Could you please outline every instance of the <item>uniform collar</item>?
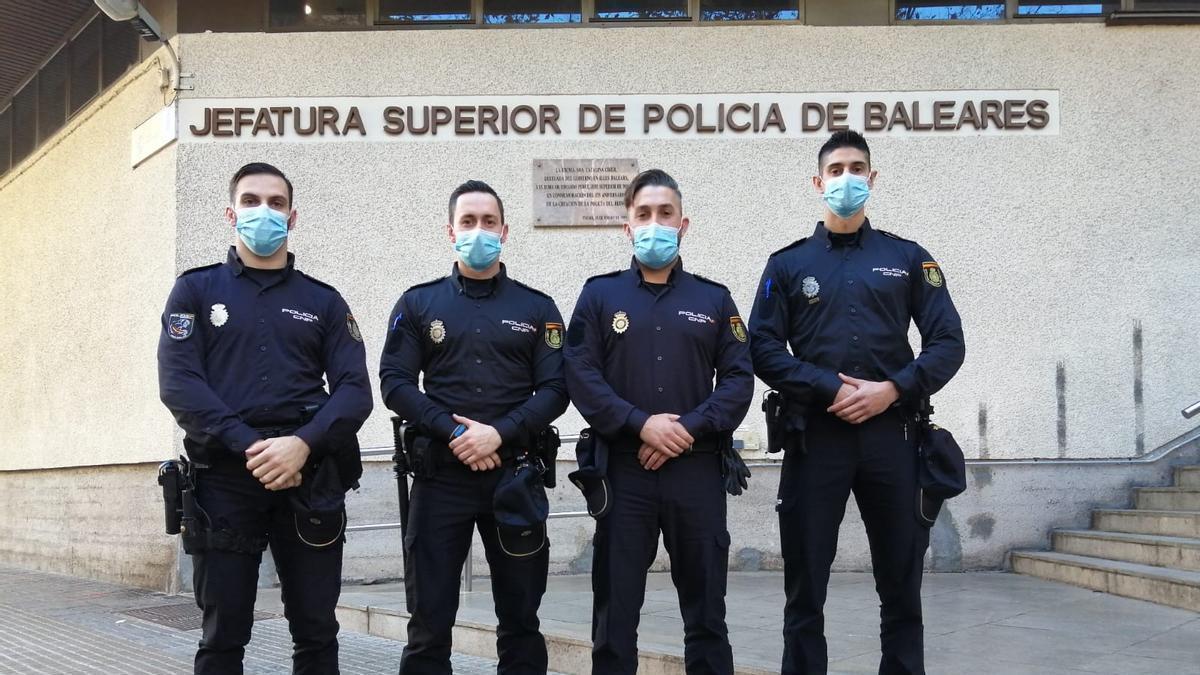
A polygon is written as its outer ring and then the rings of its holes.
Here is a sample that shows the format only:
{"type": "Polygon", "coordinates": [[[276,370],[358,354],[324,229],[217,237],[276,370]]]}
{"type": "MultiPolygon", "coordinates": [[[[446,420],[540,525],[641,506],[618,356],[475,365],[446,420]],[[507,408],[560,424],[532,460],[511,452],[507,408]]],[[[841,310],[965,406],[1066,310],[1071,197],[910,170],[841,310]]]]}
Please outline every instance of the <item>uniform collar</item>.
{"type": "MultiPolygon", "coordinates": [[[[845,237],[841,245],[862,248],[864,240],[870,237],[872,230],[869,219],[866,219],[857,231],[845,237]]],[[[835,237],[842,238],[837,233],[833,233],[826,229],[824,221],[819,221],[811,238],[824,244],[827,250],[831,250],[835,245],[835,237]]]]}
{"type": "MultiPolygon", "coordinates": [[[[683,272],[683,262],[681,256],[676,260],[667,280],[666,285],[670,287],[674,287],[678,278],[683,272]]],[[[644,278],[642,270],[637,261],[636,256],[631,258],[630,268],[636,277],[639,286],[643,286],[647,283],[644,278]]]]}
{"type": "Polygon", "coordinates": [[[462,276],[458,266],[459,262],[452,263],[451,277],[460,294],[472,295],[470,297],[476,297],[467,291],[468,282],[477,282],[479,286],[486,285],[488,290],[482,295],[477,297],[487,297],[496,293],[502,283],[508,279],[505,265],[501,262],[499,271],[496,275],[486,280],[477,280],[462,276]]]}
{"type": "MultiPolygon", "coordinates": [[[[237,277],[242,275],[246,267],[244,263],[238,255],[235,246],[230,246],[228,251],[226,264],[229,266],[234,276],[237,277]]],[[[290,251],[287,255],[287,262],[285,266],[282,270],[285,279],[289,276],[294,267],[295,256],[290,251]]]]}

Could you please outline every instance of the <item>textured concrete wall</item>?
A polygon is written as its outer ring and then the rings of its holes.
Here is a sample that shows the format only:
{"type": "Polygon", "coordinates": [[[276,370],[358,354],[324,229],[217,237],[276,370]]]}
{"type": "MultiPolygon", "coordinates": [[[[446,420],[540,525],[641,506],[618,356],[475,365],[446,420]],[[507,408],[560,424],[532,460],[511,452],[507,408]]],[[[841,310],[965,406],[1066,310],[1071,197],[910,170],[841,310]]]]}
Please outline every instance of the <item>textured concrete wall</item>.
{"type": "MultiPolygon", "coordinates": [[[[966,325],[969,357],[960,375],[936,400],[941,423],[956,432],[970,457],[1124,456],[1161,444],[1188,428],[1175,412],[1199,395],[1200,361],[1187,357],[1197,346],[1200,317],[1192,310],[1200,282],[1191,271],[1200,259],[1200,210],[1191,196],[1200,190],[1200,129],[1190,122],[1200,101],[1200,30],[1194,27],[1107,28],[1094,23],[1045,25],[827,28],[796,26],[756,27],[404,31],[270,35],[203,34],[183,36],[184,59],[200,97],[577,94],[1047,88],[1061,91],[1061,135],[1054,137],[879,139],[873,145],[880,181],[869,210],[876,225],[922,241],[942,262],[966,325]]],[[[406,286],[446,273],[452,256],[441,229],[447,193],[463,178],[486,178],[506,197],[512,236],[504,254],[514,276],[552,293],[566,315],[586,277],[627,264],[629,248],[615,229],[535,230],[530,226],[530,160],[542,157],[637,157],[642,167],[662,166],[681,180],[693,226],[683,248],[687,267],[728,283],[745,314],[768,253],[810,232],[821,206],[808,182],[821,137],[797,141],[763,140],[263,144],[179,145],[179,268],[218,260],[231,234],[219,219],[227,177],[244,160],[277,162],[295,179],[301,219],[292,243],[301,267],[341,288],[361,322],[374,369],[390,307],[406,286]]],[[[367,445],[387,442],[388,424],[381,406],[363,435],[367,445]]],[[[581,420],[569,412],[559,426],[575,432],[581,420]]],[[[757,410],[745,423],[751,436],[759,430],[757,410]]]]}
{"type": "Polygon", "coordinates": [[[176,539],[163,534],[163,509],[160,490],[155,483],[156,464],[135,465],[0,472],[0,561],[34,569],[111,581],[162,590],[173,587],[176,564],[176,539]]]}
{"type": "Polygon", "coordinates": [[[155,355],[161,309],[174,277],[175,203],[175,151],[169,147],[134,170],[130,168],[130,131],[164,105],[153,63],[140,65],[0,182],[0,366],[0,470],[25,469],[141,462],[162,458],[170,452],[172,421],[157,399],[155,355]]]}

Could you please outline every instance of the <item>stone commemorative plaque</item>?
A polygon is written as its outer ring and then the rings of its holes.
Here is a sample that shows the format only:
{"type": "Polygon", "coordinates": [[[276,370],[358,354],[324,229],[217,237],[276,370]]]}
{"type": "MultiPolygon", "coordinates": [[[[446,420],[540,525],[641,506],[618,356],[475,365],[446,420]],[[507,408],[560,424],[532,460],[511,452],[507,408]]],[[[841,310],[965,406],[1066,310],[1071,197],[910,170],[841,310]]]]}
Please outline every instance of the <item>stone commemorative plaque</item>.
{"type": "Polygon", "coordinates": [[[637,173],[637,159],[535,159],[532,163],[532,210],[535,226],[620,226],[625,222],[624,190],[637,173]]]}

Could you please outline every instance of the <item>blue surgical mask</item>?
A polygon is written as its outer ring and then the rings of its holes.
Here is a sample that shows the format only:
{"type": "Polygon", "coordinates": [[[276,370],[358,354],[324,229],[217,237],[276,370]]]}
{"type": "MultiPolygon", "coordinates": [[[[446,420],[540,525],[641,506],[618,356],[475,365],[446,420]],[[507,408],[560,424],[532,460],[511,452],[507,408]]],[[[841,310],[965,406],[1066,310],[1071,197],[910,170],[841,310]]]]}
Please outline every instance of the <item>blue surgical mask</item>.
{"type": "Polygon", "coordinates": [[[240,238],[250,251],[260,257],[268,257],[278,251],[288,237],[288,227],[287,216],[265,205],[240,208],[236,210],[237,216],[236,230],[240,238]]]}
{"type": "Polygon", "coordinates": [[[473,270],[480,271],[486,270],[494,264],[499,257],[502,247],[500,235],[489,231],[477,228],[472,230],[457,233],[454,247],[461,261],[473,270]]]}
{"type": "Polygon", "coordinates": [[[864,206],[870,195],[870,187],[865,177],[846,172],[839,176],[825,181],[825,188],[823,199],[831,211],[840,217],[847,218],[860,211],[864,206]]]}
{"type": "Polygon", "coordinates": [[[637,260],[647,267],[654,269],[661,269],[672,263],[678,255],[679,247],[679,230],[655,223],[633,229],[634,254],[637,260]]]}

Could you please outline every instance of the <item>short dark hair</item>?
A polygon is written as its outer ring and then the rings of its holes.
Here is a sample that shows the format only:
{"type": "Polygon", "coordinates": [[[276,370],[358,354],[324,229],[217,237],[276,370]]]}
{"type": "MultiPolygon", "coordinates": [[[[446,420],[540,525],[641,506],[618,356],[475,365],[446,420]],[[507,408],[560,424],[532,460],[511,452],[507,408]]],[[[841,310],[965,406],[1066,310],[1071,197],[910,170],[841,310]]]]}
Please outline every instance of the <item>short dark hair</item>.
{"type": "Polygon", "coordinates": [[[287,186],[288,196],[288,206],[291,207],[293,199],[293,186],[291,182],[280,169],[270,164],[261,162],[253,162],[243,166],[235,173],[230,181],[229,188],[230,201],[233,202],[236,196],[236,192],[237,186],[241,179],[251,175],[265,174],[277,176],[283,180],[287,186]]]}
{"type": "Polygon", "coordinates": [[[626,189],[624,196],[625,209],[629,209],[632,205],[637,193],[645,187],[654,186],[660,186],[672,189],[682,202],[682,194],[677,182],[671,176],[661,169],[650,169],[641,172],[633,179],[626,189]]]}
{"type": "Polygon", "coordinates": [[[455,211],[458,198],[464,194],[473,193],[483,193],[488,194],[494,197],[499,207],[501,224],[504,224],[504,208],[502,200],[494,189],[485,182],[477,180],[468,180],[457,187],[451,194],[449,200],[449,222],[453,224],[455,217],[455,211]]]}
{"type": "Polygon", "coordinates": [[[819,171],[823,170],[823,166],[827,156],[834,151],[843,147],[851,147],[862,151],[867,157],[869,167],[871,154],[866,140],[861,134],[853,130],[842,130],[834,133],[822,146],[818,154],[818,167],[819,171]]]}

